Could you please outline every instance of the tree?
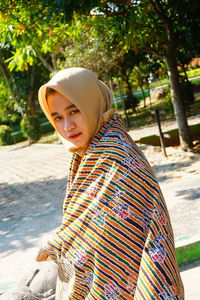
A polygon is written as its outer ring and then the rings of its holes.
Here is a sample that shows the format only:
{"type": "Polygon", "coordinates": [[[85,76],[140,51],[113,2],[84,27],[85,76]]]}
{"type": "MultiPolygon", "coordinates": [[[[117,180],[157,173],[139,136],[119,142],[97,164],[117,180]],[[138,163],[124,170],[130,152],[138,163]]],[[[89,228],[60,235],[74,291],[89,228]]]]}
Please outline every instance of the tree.
{"type": "MultiPolygon", "coordinates": [[[[115,50],[111,51],[109,47],[105,46],[107,40],[107,45],[109,44],[110,36],[109,32],[106,32],[106,34],[99,36],[96,31],[94,24],[98,25],[98,19],[94,16],[83,16],[75,15],[69,26],[67,30],[70,37],[70,43],[63,45],[63,56],[65,59],[58,60],[57,63],[59,69],[70,67],[84,67],[98,73],[99,77],[105,81],[109,82],[111,69],[115,66],[119,58],[122,54],[119,48],[115,50]]],[[[101,27],[106,25],[101,22],[101,27]]]]}
{"type": "Polygon", "coordinates": [[[132,71],[135,65],[137,65],[140,60],[141,60],[141,56],[135,54],[133,51],[129,50],[122,55],[115,66],[112,71],[115,76],[121,77],[126,86],[126,90],[127,100],[126,102],[130,102],[130,105],[126,104],[126,106],[130,106],[135,112],[135,109],[138,103],[137,99],[134,95],[133,92],[133,88],[131,78],[132,71]]]}
{"type": "Polygon", "coordinates": [[[53,72],[57,69],[56,64],[56,59],[60,49],[58,47],[63,39],[67,37],[64,29],[62,28],[66,25],[60,23],[63,18],[62,14],[57,15],[53,12],[49,12],[48,8],[39,1],[6,1],[7,7],[6,12],[1,6],[5,7],[5,3],[0,5],[1,14],[0,15],[0,30],[1,46],[5,48],[7,45],[11,48],[12,46],[12,54],[7,60],[10,71],[16,70],[21,71],[27,70],[31,66],[39,63],[39,60],[49,72],[53,72]]]}
{"type": "Polygon", "coordinates": [[[37,111],[37,97],[38,89],[49,77],[49,73],[57,70],[56,61],[60,53],[58,46],[59,42],[64,38],[65,34],[62,30],[64,25],[59,22],[63,17],[64,13],[56,15],[54,11],[49,11],[45,5],[40,1],[12,1],[8,0],[0,3],[0,36],[1,40],[0,49],[0,67],[1,81],[7,89],[8,97],[4,99],[4,103],[2,103],[2,111],[6,112],[7,116],[11,114],[14,115],[12,111],[16,112],[21,116],[35,116],[37,111]],[[61,31],[60,35],[55,33],[61,31]]]}
{"type": "MultiPolygon", "coordinates": [[[[191,32],[190,36],[193,43],[192,34],[194,31],[192,19],[194,12],[193,6],[189,5],[188,0],[180,1],[177,0],[173,1],[150,0],[138,1],[117,1],[102,2],[98,11],[105,14],[111,18],[118,15],[123,17],[123,21],[127,29],[125,34],[123,31],[124,36],[119,36],[118,41],[122,37],[122,39],[126,48],[133,49],[136,53],[142,51],[156,55],[161,59],[164,59],[168,69],[171,91],[172,101],[176,118],[178,125],[180,141],[182,148],[186,150],[190,148],[192,145],[183,104],[179,79],[179,75],[177,67],[177,53],[181,47],[183,39],[186,37],[186,31],[191,32]],[[185,28],[184,24],[186,15],[191,20],[186,22],[189,27],[185,28]]],[[[195,9],[199,8],[199,3],[195,0],[195,9]]],[[[195,21],[196,26],[195,28],[199,27],[200,22],[195,21]]]]}
{"type": "MultiPolygon", "coordinates": [[[[60,6],[61,1],[41,1],[37,0],[31,1],[21,1],[6,0],[0,3],[0,39],[1,37],[0,52],[1,57],[0,66],[0,70],[4,83],[8,90],[10,95],[10,99],[16,102],[17,109],[23,114],[34,115],[36,111],[36,95],[37,89],[50,75],[58,70],[58,65],[61,66],[65,60],[65,51],[66,47],[71,45],[73,41],[70,35],[76,36],[76,33],[72,31],[73,26],[68,32],[69,23],[73,16],[74,11],[86,12],[87,10],[83,3],[72,3],[68,0],[68,4],[64,3],[64,9],[68,8],[67,14],[60,6]]],[[[87,1],[94,5],[95,1],[87,1]]]]}
{"type": "Polygon", "coordinates": [[[7,90],[7,94],[8,96],[4,98],[4,107],[7,108],[7,112],[14,110],[22,116],[26,114],[27,115],[36,115],[36,105],[37,93],[38,89],[42,82],[48,78],[47,74],[42,67],[40,62],[39,64],[27,67],[26,70],[20,71],[13,70],[11,73],[9,69],[8,65],[9,64],[5,62],[9,56],[12,51],[12,47],[8,45],[7,46],[6,50],[2,48],[0,54],[1,52],[0,73],[0,80],[7,90]]]}
{"type": "Polygon", "coordinates": [[[49,72],[53,72],[57,71],[57,61],[59,58],[63,59],[63,47],[71,43],[70,34],[67,29],[75,13],[86,14],[90,11],[90,7],[94,7],[98,2],[97,0],[73,1],[67,0],[62,1],[58,0],[33,0],[6,0],[0,3],[0,36],[3,46],[7,44],[12,45],[13,49],[13,55],[8,59],[10,71],[14,69],[22,71],[27,69],[29,65],[34,65],[39,60],[49,72]]]}

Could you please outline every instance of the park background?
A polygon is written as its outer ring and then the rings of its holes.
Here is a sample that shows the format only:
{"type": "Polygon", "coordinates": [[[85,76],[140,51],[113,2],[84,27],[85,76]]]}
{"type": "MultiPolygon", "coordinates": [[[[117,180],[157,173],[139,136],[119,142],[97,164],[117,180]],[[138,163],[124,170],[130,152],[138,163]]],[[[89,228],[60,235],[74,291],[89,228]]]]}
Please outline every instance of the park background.
{"type": "Polygon", "coordinates": [[[113,91],[116,99],[113,105],[122,115],[128,127],[132,128],[156,121],[151,112],[158,109],[164,112],[162,119],[176,118],[180,146],[185,150],[192,150],[192,140],[197,138],[197,128],[188,129],[187,116],[199,113],[200,108],[199,95],[200,71],[199,2],[195,0],[191,4],[189,0],[177,1],[146,0],[142,1],[99,1],[95,0],[79,1],[62,1],[58,0],[40,1],[8,1],[1,2],[0,7],[0,102],[0,140],[1,144],[15,143],[27,138],[30,143],[35,142],[44,134],[53,130],[41,111],[37,98],[38,88],[59,70],[68,67],[85,67],[97,73],[99,77],[109,85],[113,91]],[[163,87],[156,94],[157,103],[151,103],[154,99],[153,88],[163,87]]]}

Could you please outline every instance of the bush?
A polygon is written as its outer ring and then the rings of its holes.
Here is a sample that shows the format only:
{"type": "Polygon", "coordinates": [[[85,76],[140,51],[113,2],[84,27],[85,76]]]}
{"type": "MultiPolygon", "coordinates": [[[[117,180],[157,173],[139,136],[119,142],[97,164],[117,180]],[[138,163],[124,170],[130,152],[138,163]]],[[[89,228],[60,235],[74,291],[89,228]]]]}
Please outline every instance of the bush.
{"type": "Polygon", "coordinates": [[[28,138],[30,144],[36,142],[40,137],[40,127],[38,118],[34,116],[27,116],[22,119],[20,124],[22,133],[24,137],[28,138]]]}
{"type": "Polygon", "coordinates": [[[0,145],[7,145],[12,144],[12,138],[11,134],[12,132],[11,128],[7,125],[0,125],[0,145]]]}
{"type": "Polygon", "coordinates": [[[125,106],[126,110],[129,109],[130,109],[134,112],[135,112],[137,105],[139,101],[139,99],[137,99],[135,95],[131,94],[128,93],[126,97],[125,98],[125,106]]]}

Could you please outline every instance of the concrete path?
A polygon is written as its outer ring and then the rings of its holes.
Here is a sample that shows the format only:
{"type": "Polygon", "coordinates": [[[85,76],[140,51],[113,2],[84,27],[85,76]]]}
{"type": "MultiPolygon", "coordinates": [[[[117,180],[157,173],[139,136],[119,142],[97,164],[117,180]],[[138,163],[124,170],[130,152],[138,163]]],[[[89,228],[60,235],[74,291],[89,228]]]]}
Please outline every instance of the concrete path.
{"type": "Polygon", "coordinates": [[[198,261],[194,263],[187,266],[183,268],[181,268],[181,277],[184,284],[185,294],[185,300],[199,300],[200,298],[200,287],[199,283],[200,273],[200,261],[198,261]]]}
{"type": "MultiPolygon", "coordinates": [[[[0,187],[1,191],[0,206],[0,293],[4,291],[21,277],[27,269],[32,267],[38,264],[34,261],[38,247],[46,241],[51,233],[60,224],[62,216],[62,204],[65,193],[65,186],[70,157],[62,145],[35,144],[31,146],[8,146],[0,148],[0,155],[1,159],[0,164],[0,187]]],[[[183,155],[183,153],[172,148],[167,148],[169,158],[164,158],[158,148],[150,146],[142,146],[142,149],[150,162],[159,181],[164,194],[171,218],[176,240],[183,239],[199,232],[200,224],[200,196],[199,183],[200,161],[197,156],[193,156],[183,155]]],[[[188,283],[188,278],[191,279],[193,275],[200,277],[200,267],[195,267],[191,269],[183,271],[182,274],[186,289],[192,287],[188,283]]],[[[196,293],[200,300],[200,288],[193,286],[197,289],[196,293]]],[[[187,296],[186,300],[197,300],[193,297],[187,296]]],[[[156,127],[153,128],[155,133],[156,127]]]]}

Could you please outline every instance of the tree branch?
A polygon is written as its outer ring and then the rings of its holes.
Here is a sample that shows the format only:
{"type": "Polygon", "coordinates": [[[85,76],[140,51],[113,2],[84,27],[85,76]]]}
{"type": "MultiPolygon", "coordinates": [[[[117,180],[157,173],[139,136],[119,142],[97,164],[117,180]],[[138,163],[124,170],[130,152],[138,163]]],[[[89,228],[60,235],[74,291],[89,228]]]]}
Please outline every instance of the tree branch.
{"type": "Polygon", "coordinates": [[[153,6],[154,9],[156,13],[164,23],[165,24],[167,24],[170,20],[169,18],[164,12],[160,2],[158,1],[160,0],[154,0],[150,1],[153,6]]]}
{"type": "Polygon", "coordinates": [[[52,52],[51,57],[54,70],[57,70],[56,59],[56,55],[57,54],[53,53],[52,52]]]}
{"type": "Polygon", "coordinates": [[[152,0],[151,2],[155,11],[158,16],[163,22],[166,29],[166,31],[168,35],[169,41],[173,41],[174,39],[174,33],[172,23],[170,19],[165,13],[163,9],[159,0],[152,0]]]}
{"type": "Polygon", "coordinates": [[[47,59],[45,59],[40,55],[39,54],[39,58],[42,63],[46,69],[50,72],[54,72],[55,71],[53,67],[45,60],[47,59]]]}
{"type": "Polygon", "coordinates": [[[163,56],[165,55],[161,54],[154,49],[152,48],[147,48],[143,49],[146,50],[144,51],[155,55],[163,59],[165,57],[163,56]]]}

